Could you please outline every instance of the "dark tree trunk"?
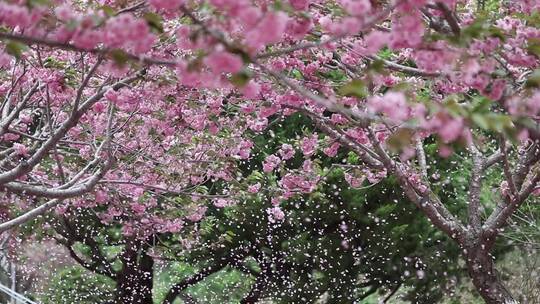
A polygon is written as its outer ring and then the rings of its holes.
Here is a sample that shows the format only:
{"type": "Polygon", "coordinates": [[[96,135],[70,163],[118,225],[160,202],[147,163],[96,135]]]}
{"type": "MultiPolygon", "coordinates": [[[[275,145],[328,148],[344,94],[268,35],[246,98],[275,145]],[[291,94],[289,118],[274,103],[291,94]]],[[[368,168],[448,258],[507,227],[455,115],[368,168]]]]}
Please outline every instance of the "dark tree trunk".
{"type": "Polygon", "coordinates": [[[121,271],[118,275],[117,282],[115,303],[120,304],[153,304],[152,296],[153,280],[153,259],[145,253],[145,249],[132,243],[128,243],[121,257],[123,267],[121,271]]]}
{"type": "Polygon", "coordinates": [[[517,304],[512,295],[504,285],[494,266],[493,258],[490,256],[489,251],[492,246],[484,243],[466,247],[465,255],[468,272],[471,277],[475,287],[487,304],[517,304]]]}

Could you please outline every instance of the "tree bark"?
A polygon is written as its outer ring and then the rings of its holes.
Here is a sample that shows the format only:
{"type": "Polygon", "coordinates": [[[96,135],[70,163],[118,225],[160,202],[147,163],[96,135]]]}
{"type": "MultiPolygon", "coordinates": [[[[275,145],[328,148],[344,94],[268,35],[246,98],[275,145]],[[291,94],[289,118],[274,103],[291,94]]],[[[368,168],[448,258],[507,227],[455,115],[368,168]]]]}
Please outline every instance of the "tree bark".
{"type": "Polygon", "coordinates": [[[493,258],[490,256],[489,251],[492,246],[482,242],[471,246],[467,246],[464,255],[465,255],[468,272],[476,289],[487,304],[517,304],[518,302],[514,299],[512,295],[504,285],[494,266],[493,258]]]}
{"type": "Polygon", "coordinates": [[[128,243],[121,259],[123,266],[122,270],[119,274],[117,280],[115,303],[120,304],[153,304],[152,296],[153,280],[153,259],[145,251],[145,247],[140,250],[139,246],[134,246],[128,243]]]}

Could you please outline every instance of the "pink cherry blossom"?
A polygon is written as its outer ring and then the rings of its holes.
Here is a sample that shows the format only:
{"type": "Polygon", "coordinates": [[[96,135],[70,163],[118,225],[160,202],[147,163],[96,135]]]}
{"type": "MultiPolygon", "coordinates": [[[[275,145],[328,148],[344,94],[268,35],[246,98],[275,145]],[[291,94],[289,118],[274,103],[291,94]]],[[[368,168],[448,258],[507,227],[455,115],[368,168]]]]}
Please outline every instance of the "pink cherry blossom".
{"type": "Polygon", "coordinates": [[[206,57],[204,61],[207,66],[213,71],[217,73],[235,73],[241,70],[243,65],[242,59],[238,56],[224,51],[218,51],[220,52],[215,52],[206,57]]]}
{"type": "Polygon", "coordinates": [[[310,2],[310,0],[289,0],[290,3],[293,8],[297,10],[303,10],[307,9],[310,2]]]}
{"type": "Polygon", "coordinates": [[[261,184],[259,183],[255,183],[257,184],[250,185],[248,188],[248,192],[253,193],[258,193],[261,187],[261,184]]]}
{"type": "Polygon", "coordinates": [[[246,33],[246,40],[247,44],[256,49],[261,47],[266,44],[269,44],[279,42],[283,37],[288,19],[287,15],[281,12],[275,13],[267,13],[260,21],[255,28],[246,33]]]}
{"type": "Polygon", "coordinates": [[[341,5],[345,8],[346,11],[352,15],[359,16],[365,15],[370,12],[371,8],[372,8],[371,3],[369,0],[340,0],[341,5]]]}
{"type": "Polygon", "coordinates": [[[269,155],[265,160],[263,164],[263,171],[268,173],[269,172],[273,171],[281,162],[281,159],[278,157],[274,155],[269,155]]]}
{"type": "Polygon", "coordinates": [[[274,223],[282,221],[285,217],[285,214],[281,208],[276,206],[277,207],[274,207],[267,209],[268,217],[268,219],[270,223],[274,223]]]}
{"type": "Polygon", "coordinates": [[[24,156],[28,156],[29,154],[29,150],[25,145],[18,143],[14,143],[13,146],[14,149],[17,154],[17,155],[24,156]]]}
{"type": "Polygon", "coordinates": [[[179,8],[180,6],[184,4],[184,0],[149,0],[150,5],[159,10],[159,9],[168,10],[175,10],[179,8]]]}
{"type": "Polygon", "coordinates": [[[331,157],[335,157],[337,154],[338,150],[340,146],[339,142],[335,142],[323,150],[323,151],[327,156],[331,157]]]}
{"type": "Polygon", "coordinates": [[[404,94],[399,92],[389,92],[384,95],[371,98],[368,103],[368,109],[374,112],[384,113],[385,114],[392,119],[401,120],[407,119],[409,115],[409,108],[407,104],[406,98],[404,94]]]}
{"type": "Polygon", "coordinates": [[[283,160],[287,160],[292,158],[295,154],[295,150],[293,146],[289,144],[283,144],[280,149],[279,152],[280,155],[283,160]]]}
{"type": "Polygon", "coordinates": [[[445,122],[444,126],[441,126],[438,133],[441,137],[442,140],[447,143],[456,140],[462,134],[464,126],[464,123],[462,118],[455,118],[449,120],[445,122]]]}
{"type": "Polygon", "coordinates": [[[314,154],[317,148],[318,140],[317,135],[315,134],[311,136],[303,139],[301,144],[301,148],[304,155],[309,157],[310,156],[314,154]]]}

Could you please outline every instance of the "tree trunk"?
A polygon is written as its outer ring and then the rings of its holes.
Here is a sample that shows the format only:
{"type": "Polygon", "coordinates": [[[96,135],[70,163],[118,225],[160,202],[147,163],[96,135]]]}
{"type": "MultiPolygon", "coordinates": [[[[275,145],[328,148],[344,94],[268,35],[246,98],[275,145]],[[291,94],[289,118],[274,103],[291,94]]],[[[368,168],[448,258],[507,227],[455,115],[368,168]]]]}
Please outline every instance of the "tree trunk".
{"type": "Polygon", "coordinates": [[[153,280],[153,258],[147,255],[144,249],[140,250],[140,253],[138,246],[134,246],[128,249],[129,243],[121,258],[123,265],[122,271],[119,274],[117,280],[115,303],[120,304],[153,304],[152,296],[153,280]]]}
{"type": "Polygon", "coordinates": [[[511,293],[506,288],[498,275],[492,258],[489,253],[491,247],[487,244],[482,243],[472,246],[468,246],[465,252],[466,262],[469,274],[477,291],[478,291],[487,304],[516,304],[518,303],[513,297],[511,293]]]}

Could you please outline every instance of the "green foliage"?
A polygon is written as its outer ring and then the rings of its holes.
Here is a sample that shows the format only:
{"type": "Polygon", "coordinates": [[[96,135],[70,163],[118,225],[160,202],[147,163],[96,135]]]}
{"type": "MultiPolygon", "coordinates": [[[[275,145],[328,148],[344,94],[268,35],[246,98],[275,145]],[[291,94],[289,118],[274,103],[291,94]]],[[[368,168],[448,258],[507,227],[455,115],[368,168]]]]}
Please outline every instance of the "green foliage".
{"type": "Polygon", "coordinates": [[[18,59],[21,57],[23,52],[28,48],[25,44],[15,41],[10,41],[6,43],[5,48],[6,52],[11,55],[17,58],[18,59]]]}
{"type": "MultiPolygon", "coordinates": [[[[249,290],[252,280],[250,277],[238,271],[228,269],[210,276],[201,282],[187,289],[185,293],[195,299],[199,299],[203,303],[213,304],[238,303],[249,290]]],[[[177,262],[173,262],[164,267],[157,270],[157,279],[154,285],[154,303],[161,303],[169,289],[172,285],[197,272],[197,267],[189,264],[177,262]]],[[[181,303],[179,300],[175,302],[181,303]]]]}
{"type": "Polygon", "coordinates": [[[114,49],[109,52],[110,55],[115,64],[121,67],[122,67],[126,64],[129,59],[127,53],[122,50],[118,49],[114,49]]]}
{"type": "Polygon", "coordinates": [[[163,25],[163,18],[159,15],[155,13],[151,12],[146,12],[143,17],[146,21],[151,29],[159,33],[163,33],[164,30],[163,25]]]}
{"type": "Polygon", "coordinates": [[[94,274],[85,270],[80,267],[71,267],[60,271],[49,284],[48,288],[45,292],[40,301],[42,304],[71,304],[75,303],[82,304],[90,304],[103,303],[112,300],[115,285],[113,281],[103,276],[94,274]]]}
{"type": "MultiPolygon", "coordinates": [[[[201,222],[201,227],[212,226],[212,233],[203,233],[203,244],[188,254],[190,263],[194,264],[220,257],[238,248],[256,247],[254,255],[272,260],[274,266],[273,275],[266,280],[268,284],[263,294],[275,303],[313,303],[325,293],[329,303],[352,303],[359,300],[372,284],[365,287],[361,283],[370,282],[382,290],[388,290],[401,282],[403,296],[413,302],[422,303],[434,303],[443,297],[443,287],[451,276],[458,277],[464,275],[458,262],[460,250],[443,233],[434,228],[424,216],[403,196],[394,179],[390,178],[370,187],[362,189],[351,189],[344,179],[345,169],[332,165],[338,163],[361,165],[356,154],[343,151],[333,158],[321,155],[311,160],[322,167],[326,180],[319,185],[316,192],[289,199],[281,205],[287,214],[286,221],[276,226],[269,222],[265,209],[271,207],[267,193],[257,195],[232,207],[223,209],[209,208],[210,218],[201,222]],[[206,223],[211,218],[211,225],[206,223]]],[[[253,160],[242,166],[243,174],[251,181],[274,186],[275,178],[273,174],[262,174],[259,165],[267,155],[275,152],[282,143],[294,143],[307,132],[315,130],[310,121],[299,114],[295,114],[274,125],[268,133],[256,136],[254,140],[257,151],[253,160]]],[[[464,200],[448,194],[443,201],[454,210],[464,208],[464,200]]],[[[304,158],[298,153],[284,164],[289,168],[299,168],[304,158]]],[[[458,187],[466,186],[467,180],[460,179],[452,185],[458,187]]],[[[250,269],[256,273],[260,271],[256,265],[250,265],[250,269]]],[[[430,158],[437,154],[436,150],[430,150],[430,158]]],[[[446,193],[455,190],[443,188],[446,193]]]]}
{"type": "Polygon", "coordinates": [[[540,70],[535,70],[527,79],[525,85],[526,87],[531,88],[536,88],[540,87],[540,70]]]}
{"type": "Polygon", "coordinates": [[[367,88],[364,82],[358,79],[355,79],[344,85],[340,87],[339,92],[342,95],[347,96],[351,96],[360,98],[364,98],[367,96],[368,92],[367,93],[367,88]]]}
{"type": "Polygon", "coordinates": [[[232,75],[229,80],[231,83],[237,87],[242,87],[246,85],[249,81],[251,78],[250,72],[246,70],[242,70],[244,71],[241,71],[232,75]]]}

